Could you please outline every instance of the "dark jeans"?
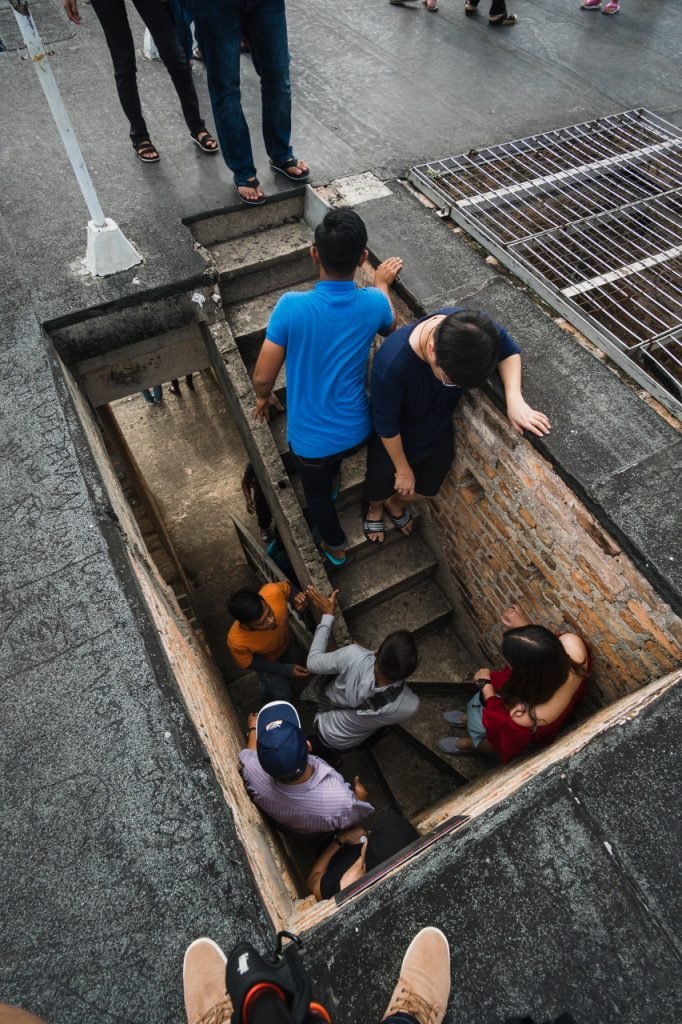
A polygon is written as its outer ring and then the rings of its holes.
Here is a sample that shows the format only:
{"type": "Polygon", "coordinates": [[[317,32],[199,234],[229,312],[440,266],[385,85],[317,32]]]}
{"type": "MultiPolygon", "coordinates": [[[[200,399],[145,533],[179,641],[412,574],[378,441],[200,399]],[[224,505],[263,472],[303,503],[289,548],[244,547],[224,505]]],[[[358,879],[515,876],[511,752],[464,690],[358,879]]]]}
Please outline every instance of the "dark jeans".
{"type": "MultiPolygon", "coordinates": [[[[115,80],[121,106],[130,123],[130,135],[134,144],[150,137],[142,112],[136,74],[135,47],[124,0],[91,0],[91,4],[103,28],[113,63],[115,80]]],[[[156,44],[160,56],[167,69],[180,100],[184,118],[191,133],[205,130],[193,81],[191,68],[179,42],[169,4],[160,0],[133,0],[134,5],[156,44]]]]}
{"type": "Polygon", "coordinates": [[[192,14],[188,9],[184,0],[169,0],[169,4],[175,25],[177,35],[185,56],[188,61],[192,60],[193,52],[193,46],[191,26],[192,22],[192,14]]]}
{"type": "Polygon", "coordinates": [[[217,133],[223,155],[238,185],[243,185],[256,174],[249,130],[241,105],[240,78],[240,42],[243,34],[248,38],[251,46],[253,63],[261,81],[262,111],[262,129],[266,152],[274,163],[283,164],[294,156],[290,145],[291,123],[291,93],[289,75],[289,54],[284,0],[186,0],[194,16],[195,28],[207,71],[207,79],[217,133]]]}
{"type": "Polygon", "coordinates": [[[278,673],[258,672],[259,688],[262,695],[267,701],[280,700],[291,702],[293,694],[290,678],[278,673]]]}
{"type": "Polygon", "coordinates": [[[344,550],[348,543],[339,521],[332,496],[333,484],[340,471],[342,460],[358,451],[367,442],[364,440],[353,447],[338,453],[315,459],[300,457],[291,449],[294,464],[302,483],[309,515],[321,538],[331,550],[344,550]]]}

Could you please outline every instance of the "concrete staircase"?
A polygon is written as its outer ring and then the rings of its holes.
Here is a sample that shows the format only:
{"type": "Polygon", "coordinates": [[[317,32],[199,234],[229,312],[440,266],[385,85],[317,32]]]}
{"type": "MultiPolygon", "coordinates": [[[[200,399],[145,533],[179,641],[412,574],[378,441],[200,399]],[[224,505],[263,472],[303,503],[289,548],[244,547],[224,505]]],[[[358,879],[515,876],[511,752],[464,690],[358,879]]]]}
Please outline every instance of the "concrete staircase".
{"type": "MultiPolygon", "coordinates": [[[[413,816],[459,786],[480,775],[488,766],[476,757],[449,758],[438,750],[437,739],[451,730],[442,719],[442,711],[450,707],[464,708],[473,687],[468,683],[476,667],[455,633],[452,606],[437,581],[438,558],[421,527],[425,512],[416,508],[416,526],[410,537],[403,537],[386,517],[386,541],[380,546],[366,541],[362,532],[361,495],[365,472],[365,451],[361,451],[343,464],[337,508],[350,543],[347,564],[339,570],[325,563],[331,587],[340,589],[339,604],[353,640],[371,649],[392,630],[408,627],[417,634],[420,658],[419,668],[409,684],[420,695],[421,710],[403,726],[395,728],[364,753],[365,766],[360,774],[380,776],[382,796],[372,792],[373,800],[413,816]]],[[[313,233],[303,220],[302,199],[298,213],[291,203],[270,206],[272,220],[267,224],[261,210],[257,229],[247,235],[213,239],[207,247],[215,261],[226,319],[250,375],[258,355],[272,309],[283,291],[310,288],[317,277],[308,253],[313,233]]],[[[272,419],[270,431],[303,509],[305,504],[301,483],[291,469],[285,413],[272,419]]],[[[259,693],[240,684],[239,706],[246,714],[259,693]]],[[[286,368],[277,380],[277,395],[286,402],[286,368]]]]}

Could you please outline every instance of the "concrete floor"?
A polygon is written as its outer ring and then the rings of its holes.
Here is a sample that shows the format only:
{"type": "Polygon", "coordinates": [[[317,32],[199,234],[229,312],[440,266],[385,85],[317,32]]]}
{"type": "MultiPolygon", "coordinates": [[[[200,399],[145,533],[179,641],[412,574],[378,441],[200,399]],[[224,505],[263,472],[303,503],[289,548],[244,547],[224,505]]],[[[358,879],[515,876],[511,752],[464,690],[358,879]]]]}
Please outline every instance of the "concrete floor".
{"type": "Polygon", "coordinates": [[[193,603],[215,657],[226,679],[234,678],[241,674],[227,654],[225,639],[230,620],[225,606],[230,594],[241,587],[253,585],[256,579],[246,561],[230,517],[232,513],[253,527],[254,537],[258,537],[255,519],[246,513],[241,487],[242,474],[248,460],[238,432],[228,412],[225,401],[211,373],[207,371],[194,377],[195,391],[190,391],[181,380],[181,396],[173,396],[165,385],[162,405],[148,406],[138,394],[112,404],[112,409],[144,477],[155,498],[179,559],[193,588],[193,603]]]}

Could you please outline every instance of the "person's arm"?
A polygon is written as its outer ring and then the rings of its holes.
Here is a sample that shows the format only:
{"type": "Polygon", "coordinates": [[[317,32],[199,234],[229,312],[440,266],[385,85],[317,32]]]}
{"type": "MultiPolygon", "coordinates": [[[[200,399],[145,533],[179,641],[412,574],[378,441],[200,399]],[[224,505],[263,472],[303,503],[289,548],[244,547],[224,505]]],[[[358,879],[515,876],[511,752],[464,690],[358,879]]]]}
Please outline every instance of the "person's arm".
{"type": "Polygon", "coordinates": [[[256,510],[255,505],[255,501],[253,489],[253,482],[252,471],[250,463],[243,475],[241,482],[241,486],[245,501],[246,509],[249,514],[254,514],[256,510]]]}
{"type": "Polygon", "coordinates": [[[286,347],[273,342],[266,337],[261,349],[252,377],[252,383],[257,399],[254,415],[255,418],[265,421],[269,419],[272,409],[283,412],[283,407],[272,390],[285,359],[286,353],[286,347]]]}
{"type": "Polygon", "coordinates": [[[338,590],[334,591],[327,597],[310,584],[306,591],[311,607],[321,613],[322,617],[314,635],[313,641],[309,650],[306,665],[311,672],[322,674],[333,674],[339,671],[338,659],[342,651],[326,652],[333,624],[338,590]]]}
{"type": "Polygon", "coordinates": [[[321,889],[321,881],[331,861],[342,845],[356,845],[360,842],[362,837],[366,837],[366,830],[361,826],[357,826],[338,833],[332,843],[323,851],[315,862],[306,880],[306,884],[309,890],[318,900],[322,900],[321,889]]]}
{"type": "Polygon", "coordinates": [[[402,495],[409,496],[415,494],[415,476],[410,466],[404,451],[401,435],[398,434],[392,437],[381,436],[381,440],[395,468],[395,490],[402,495]]]}
{"type": "MultiPolygon", "coordinates": [[[[555,692],[549,700],[534,706],[535,721],[540,725],[552,723],[565,712],[584,680],[584,676],[575,671],[571,670],[567,678],[555,692]]],[[[565,634],[559,638],[572,661],[584,665],[587,659],[587,650],[583,641],[575,634],[565,634]]],[[[512,720],[521,725],[530,727],[535,723],[528,712],[519,715],[515,714],[512,707],[510,714],[512,720]]]]}
{"type": "Polygon", "coordinates": [[[72,22],[79,25],[81,24],[81,18],[77,4],[77,0],[64,0],[64,8],[67,18],[72,22]]]}
{"type": "Polygon", "coordinates": [[[548,417],[543,413],[531,408],[523,397],[521,390],[521,356],[518,352],[508,356],[498,363],[498,370],[504,389],[508,420],[516,432],[522,434],[525,429],[537,436],[541,436],[549,434],[551,427],[548,417]]]}
{"type": "Polygon", "coordinates": [[[245,748],[251,750],[255,751],[257,746],[256,739],[256,730],[257,714],[253,713],[248,716],[247,723],[246,741],[245,748]]]}
{"type": "Polygon", "coordinates": [[[384,326],[380,329],[378,333],[385,336],[392,332],[396,326],[396,317],[390,297],[389,290],[403,266],[403,259],[395,257],[384,261],[376,268],[374,278],[374,286],[384,294],[390,306],[393,316],[391,323],[384,326]]]}

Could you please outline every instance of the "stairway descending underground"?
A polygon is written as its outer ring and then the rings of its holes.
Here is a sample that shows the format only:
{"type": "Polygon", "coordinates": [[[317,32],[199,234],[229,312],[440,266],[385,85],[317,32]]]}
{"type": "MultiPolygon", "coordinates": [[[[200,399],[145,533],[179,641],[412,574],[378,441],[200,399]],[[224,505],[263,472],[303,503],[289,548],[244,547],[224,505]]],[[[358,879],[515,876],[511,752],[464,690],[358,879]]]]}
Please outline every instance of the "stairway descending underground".
{"type": "MultiPolygon", "coordinates": [[[[344,756],[344,773],[349,779],[356,770],[363,776],[375,805],[400,811],[411,817],[487,770],[491,765],[479,757],[449,757],[438,750],[437,739],[450,731],[441,718],[445,708],[464,708],[473,688],[470,681],[474,666],[453,625],[453,607],[435,579],[438,562],[421,529],[424,513],[416,507],[416,525],[411,537],[405,537],[387,520],[386,542],[379,546],[366,541],[362,533],[361,494],[365,468],[365,450],[344,461],[338,503],[341,521],[350,542],[347,565],[339,569],[326,565],[331,588],[339,588],[339,604],[354,641],[373,649],[392,630],[410,627],[418,637],[420,666],[408,683],[420,696],[421,708],[413,718],[389,731],[369,750],[344,756]]],[[[231,226],[228,239],[207,245],[217,268],[225,316],[250,375],[253,370],[272,309],[283,291],[312,288],[316,277],[309,253],[313,233],[303,219],[302,199],[298,210],[289,202],[271,206],[271,223],[259,220],[259,230],[240,234],[231,226]]],[[[303,508],[305,503],[300,482],[292,471],[284,412],[271,421],[270,430],[303,508]]],[[[238,711],[251,710],[256,694],[255,679],[251,674],[230,687],[238,711]]],[[[275,386],[279,398],[286,404],[286,365],[275,386]]]]}

